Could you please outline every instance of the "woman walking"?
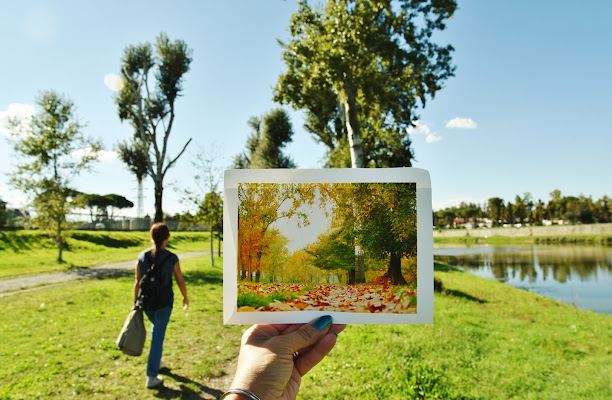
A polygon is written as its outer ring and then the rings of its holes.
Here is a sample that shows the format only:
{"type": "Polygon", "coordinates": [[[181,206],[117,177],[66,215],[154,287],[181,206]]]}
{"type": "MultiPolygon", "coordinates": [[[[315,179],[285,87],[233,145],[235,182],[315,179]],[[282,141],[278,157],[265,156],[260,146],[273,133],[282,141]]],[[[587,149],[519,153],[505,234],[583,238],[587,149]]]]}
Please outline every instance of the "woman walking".
{"type": "Polygon", "coordinates": [[[137,302],[141,278],[152,266],[160,271],[162,287],[167,291],[168,304],[156,310],[143,310],[152,324],[151,335],[151,344],[147,366],[146,388],[151,388],[162,383],[162,379],[158,374],[160,367],[166,330],[173,306],[173,287],[172,277],[173,273],[183,298],[183,309],[187,310],[189,303],[184,279],[180,268],[180,264],[177,255],[166,249],[170,235],[168,227],[163,223],[155,223],[150,230],[152,248],[144,251],[139,254],[135,271],[134,302],[137,302]]]}

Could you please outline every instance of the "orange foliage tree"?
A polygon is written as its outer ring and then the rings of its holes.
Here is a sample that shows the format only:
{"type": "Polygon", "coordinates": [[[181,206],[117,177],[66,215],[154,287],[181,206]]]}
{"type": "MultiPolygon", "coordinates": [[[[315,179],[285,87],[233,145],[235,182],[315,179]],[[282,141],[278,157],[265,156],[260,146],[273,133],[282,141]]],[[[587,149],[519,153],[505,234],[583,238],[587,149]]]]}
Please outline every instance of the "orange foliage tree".
{"type": "Polygon", "coordinates": [[[298,226],[305,226],[309,224],[307,216],[300,208],[305,203],[312,205],[315,197],[315,187],[311,185],[304,185],[265,183],[239,183],[238,188],[238,199],[239,203],[238,212],[238,279],[252,281],[254,273],[258,283],[262,270],[261,259],[273,240],[273,236],[268,233],[270,226],[281,218],[298,218],[298,226]]]}

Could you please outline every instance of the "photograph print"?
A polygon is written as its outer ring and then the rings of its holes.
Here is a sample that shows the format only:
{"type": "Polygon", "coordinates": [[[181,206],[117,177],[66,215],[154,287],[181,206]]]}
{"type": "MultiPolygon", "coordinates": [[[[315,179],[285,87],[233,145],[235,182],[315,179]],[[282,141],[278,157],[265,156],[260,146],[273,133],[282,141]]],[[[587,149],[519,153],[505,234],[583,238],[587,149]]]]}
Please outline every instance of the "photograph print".
{"type": "Polygon", "coordinates": [[[242,182],[238,184],[237,214],[238,227],[237,240],[237,267],[235,271],[237,282],[236,312],[272,312],[303,311],[363,313],[417,314],[417,188],[415,182],[287,183],[268,183],[242,182]]]}

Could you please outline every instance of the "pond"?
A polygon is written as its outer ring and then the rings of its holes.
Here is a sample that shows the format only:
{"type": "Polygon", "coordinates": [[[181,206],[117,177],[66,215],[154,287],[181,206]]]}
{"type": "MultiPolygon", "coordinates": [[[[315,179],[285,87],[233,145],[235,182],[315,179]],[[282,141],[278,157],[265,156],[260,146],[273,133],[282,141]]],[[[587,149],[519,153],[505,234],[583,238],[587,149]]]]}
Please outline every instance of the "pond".
{"type": "Polygon", "coordinates": [[[465,271],[486,278],[495,279],[515,287],[531,291],[579,308],[612,315],[612,247],[593,247],[574,245],[504,246],[475,246],[467,247],[459,245],[435,245],[434,259],[459,267],[465,271]]]}

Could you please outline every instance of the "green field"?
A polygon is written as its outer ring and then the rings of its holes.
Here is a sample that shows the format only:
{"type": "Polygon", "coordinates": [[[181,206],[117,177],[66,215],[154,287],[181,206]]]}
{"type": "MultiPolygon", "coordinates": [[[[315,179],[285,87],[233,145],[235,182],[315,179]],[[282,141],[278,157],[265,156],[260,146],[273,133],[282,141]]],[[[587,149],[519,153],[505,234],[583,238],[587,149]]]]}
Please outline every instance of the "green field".
{"type": "MultiPolygon", "coordinates": [[[[43,232],[27,230],[25,231],[0,231],[0,279],[7,279],[23,275],[66,270],[76,268],[96,266],[105,263],[125,261],[136,258],[139,252],[146,248],[150,247],[149,233],[133,231],[125,232],[90,231],[72,231],[63,254],[64,263],[57,263],[57,248],[43,232]]],[[[168,248],[175,253],[210,250],[209,232],[172,232],[168,248]]],[[[217,246],[216,240],[214,244],[216,252],[217,246]]]]}
{"type": "MultiPolygon", "coordinates": [[[[127,273],[106,279],[75,282],[0,298],[0,305],[6,312],[1,324],[0,357],[0,399],[94,398],[121,399],[153,398],[159,391],[149,391],[144,388],[148,342],[143,357],[128,357],[116,349],[115,340],[132,304],[133,274],[127,273]]],[[[208,256],[182,261],[182,267],[187,283],[191,306],[187,313],[175,306],[168,329],[163,363],[171,372],[166,378],[165,398],[199,398],[193,394],[203,390],[207,378],[221,375],[226,362],[237,356],[242,327],[222,325],[222,276],[221,259],[216,260],[216,266],[211,269],[208,256]]],[[[180,303],[180,293],[175,287],[176,305],[180,303]]]]}
{"type": "MultiPolygon", "coordinates": [[[[435,277],[443,283],[444,291],[435,294],[435,323],[431,326],[349,326],[339,337],[338,344],[331,354],[304,379],[299,399],[408,399],[427,398],[456,399],[612,399],[612,316],[579,310],[531,293],[461,272],[443,264],[436,264],[435,277]]],[[[218,261],[211,268],[208,256],[182,261],[192,306],[187,313],[178,308],[174,311],[169,327],[164,358],[166,367],[165,388],[158,391],[144,389],[146,356],[138,358],[125,356],[115,348],[114,342],[131,304],[133,277],[128,273],[98,280],[81,281],[0,297],[0,305],[5,311],[0,327],[0,399],[91,398],[111,399],[210,398],[228,387],[209,387],[210,378],[220,375],[228,362],[237,356],[240,334],[246,327],[222,325],[222,270],[218,261]]]]}

